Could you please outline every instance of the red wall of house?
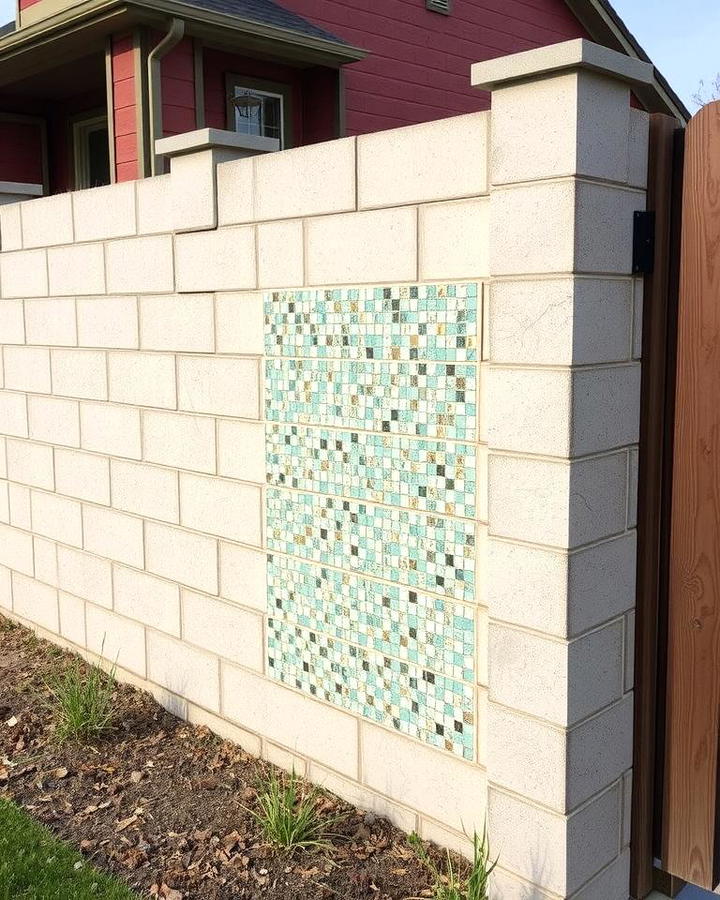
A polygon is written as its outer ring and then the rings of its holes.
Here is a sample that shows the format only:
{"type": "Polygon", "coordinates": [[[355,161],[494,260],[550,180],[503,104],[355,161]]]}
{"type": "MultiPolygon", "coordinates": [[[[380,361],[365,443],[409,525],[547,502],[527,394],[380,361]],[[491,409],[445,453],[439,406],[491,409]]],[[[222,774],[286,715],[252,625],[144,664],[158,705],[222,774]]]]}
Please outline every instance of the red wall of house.
{"type": "Polygon", "coordinates": [[[113,36],[112,47],[113,119],[115,143],[115,175],[117,181],[127,181],[139,177],[139,161],[135,69],[135,52],[132,35],[113,36]]]}
{"type": "Polygon", "coordinates": [[[163,132],[168,136],[195,130],[196,126],[194,72],[194,58],[193,43],[191,39],[185,38],[168,53],[161,61],[161,86],[163,105],[163,132]]]}
{"type": "Polygon", "coordinates": [[[406,124],[411,124],[488,108],[489,97],[469,87],[470,66],[473,62],[588,35],[562,0],[454,0],[452,15],[446,16],[428,11],[424,0],[282,0],[283,5],[370,53],[366,59],[346,67],[347,134],[365,133],[406,124]]]}
{"type": "Polygon", "coordinates": [[[43,184],[42,149],[42,133],[39,124],[0,120],[0,181],[43,184]]]}

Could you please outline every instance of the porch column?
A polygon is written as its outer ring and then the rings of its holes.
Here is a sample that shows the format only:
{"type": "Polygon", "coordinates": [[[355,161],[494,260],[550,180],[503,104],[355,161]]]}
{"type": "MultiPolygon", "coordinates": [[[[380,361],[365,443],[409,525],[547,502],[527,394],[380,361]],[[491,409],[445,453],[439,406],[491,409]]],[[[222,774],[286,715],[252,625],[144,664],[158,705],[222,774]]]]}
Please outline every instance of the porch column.
{"type": "Polygon", "coordinates": [[[636,546],[635,509],[640,390],[640,282],[632,278],[633,217],[645,204],[648,115],[631,107],[630,86],[652,79],[652,67],[585,41],[574,41],[475,65],[472,83],[492,92],[490,163],[490,273],[487,423],[489,439],[489,523],[486,580],[489,614],[489,684],[488,739],[489,833],[501,863],[495,886],[497,898],[581,898],[585,900],[628,900],[633,709],[632,668],[636,546]]]}

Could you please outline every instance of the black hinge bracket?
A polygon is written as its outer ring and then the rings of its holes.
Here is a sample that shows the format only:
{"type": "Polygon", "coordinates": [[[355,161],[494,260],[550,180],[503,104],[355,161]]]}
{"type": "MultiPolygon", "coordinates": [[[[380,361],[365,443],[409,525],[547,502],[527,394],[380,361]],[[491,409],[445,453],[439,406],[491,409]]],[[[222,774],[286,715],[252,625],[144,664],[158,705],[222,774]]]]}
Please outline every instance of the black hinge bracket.
{"type": "Polygon", "coordinates": [[[645,211],[636,211],[634,215],[633,234],[633,252],[632,271],[634,275],[652,274],[654,266],[655,244],[655,212],[645,211]]]}

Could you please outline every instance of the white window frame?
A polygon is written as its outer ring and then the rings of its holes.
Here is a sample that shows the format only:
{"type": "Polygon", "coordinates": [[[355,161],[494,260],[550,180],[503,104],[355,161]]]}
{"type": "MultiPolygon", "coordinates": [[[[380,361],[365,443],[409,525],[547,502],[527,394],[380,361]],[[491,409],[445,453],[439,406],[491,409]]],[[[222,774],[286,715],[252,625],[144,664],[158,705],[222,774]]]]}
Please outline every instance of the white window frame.
{"type": "Polygon", "coordinates": [[[90,162],[88,150],[88,136],[95,131],[102,130],[109,131],[108,115],[102,114],[79,119],[73,122],[73,149],[74,167],[75,189],[82,189],[90,187],[90,162]]]}
{"type": "Polygon", "coordinates": [[[256,95],[269,97],[280,100],[280,124],[281,128],[280,149],[285,149],[294,146],[293,112],[295,103],[295,98],[292,84],[272,81],[239,74],[232,72],[226,72],[226,91],[227,105],[226,126],[229,130],[236,131],[236,109],[233,102],[239,92],[249,92],[256,95]]]}
{"type": "MultiPolygon", "coordinates": [[[[236,99],[244,94],[251,94],[255,96],[266,97],[279,100],[280,104],[280,113],[279,117],[280,127],[280,149],[284,149],[285,145],[285,98],[283,94],[273,92],[254,88],[240,84],[235,84],[235,89],[234,98],[236,99]]],[[[234,130],[238,133],[238,117],[243,117],[239,110],[235,107],[235,115],[234,130]]]]}

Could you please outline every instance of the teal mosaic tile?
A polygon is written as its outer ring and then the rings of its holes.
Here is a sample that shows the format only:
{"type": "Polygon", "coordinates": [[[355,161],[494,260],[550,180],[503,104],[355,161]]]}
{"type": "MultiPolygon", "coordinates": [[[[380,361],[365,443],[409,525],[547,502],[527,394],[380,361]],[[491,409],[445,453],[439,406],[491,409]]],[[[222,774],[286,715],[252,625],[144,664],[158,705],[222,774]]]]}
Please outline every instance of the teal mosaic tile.
{"type": "Polygon", "coordinates": [[[288,623],[270,616],[268,623],[268,661],[270,674],[281,682],[416,738],[469,760],[473,760],[475,734],[474,691],[471,685],[437,674],[408,662],[400,661],[368,649],[351,645],[335,638],[298,626],[290,627],[288,623]]]}
{"type": "Polygon", "coordinates": [[[465,284],[402,286],[370,288],[275,292],[265,296],[265,331],[267,356],[359,359],[418,360],[451,362],[476,360],[480,287],[477,283],[465,284]]]}
{"type": "Polygon", "coordinates": [[[347,569],[450,597],[460,601],[473,602],[474,593],[475,525],[465,520],[286,490],[269,488],[266,493],[267,539],[268,549],[343,569],[347,569]]]}
{"type": "Polygon", "coordinates": [[[476,447],[471,444],[459,444],[361,432],[292,425],[269,425],[266,429],[268,482],[273,485],[373,501],[416,510],[473,518],[476,512],[476,447]]]}
{"type": "Polygon", "coordinates": [[[435,672],[472,683],[474,679],[474,616],[472,607],[398,585],[387,584],[359,576],[286,557],[270,555],[268,561],[268,612],[276,618],[398,659],[428,668],[435,672]]]}
{"type": "Polygon", "coordinates": [[[266,418],[272,422],[287,422],[293,424],[314,424],[389,433],[448,438],[458,440],[474,440],[477,426],[477,371],[474,365],[392,362],[355,362],[340,360],[304,360],[266,359],[265,371],[266,418]]]}

